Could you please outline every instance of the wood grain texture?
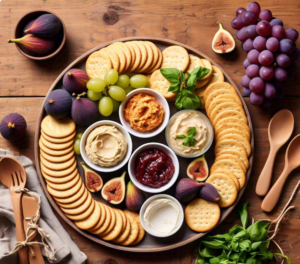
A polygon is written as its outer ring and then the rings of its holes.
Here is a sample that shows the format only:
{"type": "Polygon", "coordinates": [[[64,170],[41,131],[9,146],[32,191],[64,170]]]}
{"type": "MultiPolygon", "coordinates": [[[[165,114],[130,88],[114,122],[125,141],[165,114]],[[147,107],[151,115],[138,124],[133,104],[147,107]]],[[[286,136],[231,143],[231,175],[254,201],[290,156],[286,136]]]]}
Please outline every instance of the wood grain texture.
{"type": "MultiPolygon", "coordinates": [[[[216,22],[221,21],[226,29],[232,33],[235,39],[235,32],[230,25],[236,9],[241,6],[246,7],[249,1],[228,0],[225,5],[222,1],[197,0],[123,1],[108,1],[76,0],[72,1],[62,0],[33,0],[29,1],[1,0],[0,5],[0,96],[16,98],[0,98],[0,119],[10,112],[18,112],[24,116],[28,124],[28,132],[25,139],[12,145],[0,136],[0,148],[9,148],[34,159],[33,147],[34,133],[38,113],[44,96],[53,82],[61,71],[73,60],[88,50],[100,44],[117,38],[133,36],[146,36],[163,37],[182,42],[195,48],[209,56],[223,67],[241,89],[240,81],[245,72],[242,63],[246,56],[240,45],[240,41],[236,41],[237,46],[234,52],[225,56],[215,54],[211,49],[211,40],[217,29],[216,22]],[[29,60],[19,54],[13,44],[7,44],[6,39],[13,37],[13,30],[18,20],[24,13],[38,8],[52,10],[62,17],[67,27],[67,44],[60,56],[50,61],[37,63],[29,60]],[[109,10],[117,12],[120,20],[112,26],[105,26],[102,21],[102,15],[109,10]],[[26,98],[18,98],[22,96],[33,96],[26,98]]],[[[280,109],[286,108],[292,111],[296,120],[294,135],[300,134],[300,92],[299,88],[300,77],[296,77],[286,88],[287,96],[273,108],[266,111],[252,105],[246,100],[253,121],[255,140],[254,165],[250,181],[240,203],[244,201],[250,201],[249,214],[256,219],[275,218],[283,207],[296,183],[300,178],[300,169],[295,170],[289,178],[279,203],[271,214],[265,214],[259,209],[262,199],[255,194],[255,187],[257,179],[267,158],[269,147],[267,132],[268,123],[272,115],[280,109]]],[[[179,249],[162,253],[148,254],[125,253],[97,245],[86,239],[61,221],[64,226],[79,247],[88,257],[88,263],[99,264],[106,263],[128,263],[132,264],[143,263],[194,263],[194,251],[197,243],[193,243],[179,249]]],[[[276,239],[287,255],[292,259],[292,263],[298,263],[300,252],[300,205],[299,194],[292,203],[297,207],[286,218],[276,239]]],[[[288,0],[281,2],[274,0],[261,1],[262,8],[268,8],[272,10],[274,16],[283,20],[286,28],[293,27],[299,30],[300,23],[299,18],[300,6],[298,0],[288,0]]],[[[284,155],[287,144],[279,152],[275,161],[273,183],[280,174],[284,165],[284,155]]],[[[234,224],[239,223],[237,213],[233,212],[216,231],[222,233],[234,224]]],[[[296,75],[300,76],[299,68],[296,75]]],[[[299,39],[296,46],[300,44],[299,39]]]]}

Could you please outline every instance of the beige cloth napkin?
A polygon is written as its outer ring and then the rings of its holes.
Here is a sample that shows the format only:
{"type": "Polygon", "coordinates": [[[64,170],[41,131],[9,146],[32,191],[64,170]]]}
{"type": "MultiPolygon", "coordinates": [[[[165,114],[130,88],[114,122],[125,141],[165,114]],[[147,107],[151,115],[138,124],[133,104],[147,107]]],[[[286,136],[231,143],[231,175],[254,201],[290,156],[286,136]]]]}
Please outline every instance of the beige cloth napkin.
{"type": "MultiPolygon", "coordinates": [[[[29,158],[22,156],[18,156],[14,157],[24,166],[27,174],[27,181],[26,188],[41,195],[41,218],[39,222],[39,226],[44,229],[46,234],[50,235],[50,240],[56,251],[55,256],[57,260],[51,263],[70,264],[80,264],[85,262],[87,258],[85,254],[79,250],[79,249],[62,226],[54,214],[40,184],[36,171],[32,162],[29,158]]],[[[15,226],[14,214],[9,191],[0,181],[0,264],[9,264],[18,263],[18,258],[17,253],[9,256],[4,256],[13,249],[16,243],[15,226]]],[[[10,151],[0,149],[0,158],[4,156],[13,156],[12,152],[10,151]]],[[[45,258],[45,263],[49,263],[45,258]]],[[[42,250],[44,256],[44,251],[42,250]]]]}

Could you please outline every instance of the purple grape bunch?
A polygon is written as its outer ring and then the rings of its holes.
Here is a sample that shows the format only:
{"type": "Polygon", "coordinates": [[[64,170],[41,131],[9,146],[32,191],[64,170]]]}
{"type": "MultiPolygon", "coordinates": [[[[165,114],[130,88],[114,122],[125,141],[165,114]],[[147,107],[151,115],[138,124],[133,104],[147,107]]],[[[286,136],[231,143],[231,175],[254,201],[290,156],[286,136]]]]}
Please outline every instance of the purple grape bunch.
{"type": "Polygon", "coordinates": [[[297,69],[297,65],[295,61],[300,58],[300,50],[296,48],[296,44],[299,34],[297,30],[291,28],[284,30],[283,23],[279,18],[274,18],[271,11],[267,9],[262,10],[258,2],[250,2],[246,9],[241,7],[236,10],[236,17],[231,21],[232,28],[237,30],[236,36],[242,43],[242,47],[248,53],[243,65],[246,70],[246,74],[241,81],[243,88],[244,95],[249,96],[252,104],[267,108],[272,105],[272,99],[278,98],[279,99],[283,96],[283,92],[288,76],[292,76],[297,69]]]}

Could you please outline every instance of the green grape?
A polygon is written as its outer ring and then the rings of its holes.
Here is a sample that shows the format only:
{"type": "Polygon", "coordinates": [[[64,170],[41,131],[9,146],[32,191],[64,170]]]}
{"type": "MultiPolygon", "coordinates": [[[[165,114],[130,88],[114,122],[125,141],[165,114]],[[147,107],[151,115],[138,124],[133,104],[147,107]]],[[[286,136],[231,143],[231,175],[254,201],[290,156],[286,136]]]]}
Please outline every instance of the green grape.
{"type": "Polygon", "coordinates": [[[124,89],[126,89],[129,85],[129,77],[127,75],[123,74],[124,75],[120,75],[117,82],[116,81],[116,85],[124,89]]]}
{"type": "Polygon", "coordinates": [[[141,74],[137,74],[139,75],[134,75],[134,76],[130,78],[130,86],[134,88],[145,88],[147,86],[148,82],[148,81],[147,77],[141,74]]]}
{"type": "Polygon", "coordinates": [[[83,134],[84,133],[77,133],[76,135],[76,139],[81,139],[83,134]]]}
{"type": "Polygon", "coordinates": [[[113,103],[111,98],[106,96],[104,98],[103,96],[99,102],[99,111],[101,115],[106,116],[110,116],[113,111],[113,103]]]}
{"type": "Polygon", "coordinates": [[[131,72],[127,72],[123,74],[126,75],[130,78],[136,74],[131,72]]]}
{"type": "Polygon", "coordinates": [[[127,95],[129,93],[134,89],[130,86],[128,86],[128,87],[124,89],[127,95]]]}
{"type": "Polygon", "coordinates": [[[118,79],[118,73],[115,69],[111,69],[107,71],[105,75],[105,81],[107,85],[111,85],[116,83],[118,79]]]}
{"type": "Polygon", "coordinates": [[[86,85],[88,89],[94,92],[98,92],[97,93],[101,92],[105,89],[106,83],[105,81],[99,78],[92,78],[94,79],[90,79],[87,83],[87,85],[86,85]]]}
{"type": "Polygon", "coordinates": [[[74,145],[74,150],[77,155],[81,154],[80,149],[80,139],[76,139],[74,145]]]}
{"type": "Polygon", "coordinates": [[[87,95],[88,98],[93,101],[97,101],[101,99],[102,98],[102,94],[101,92],[99,93],[94,92],[90,90],[88,90],[87,95]]]}
{"type": "Polygon", "coordinates": [[[111,98],[111,99],[113,103],[113,112],[117,112],[119,108],[120,104],[121,103],[117,101],[111,98]]]}
{"type": "Polygon", "coordinates": [[[116,86],[110,86],[109,93],[109,94],[112,98],[113,99],[117,100],[118,101],[122,101],[126,98],[126,94],[125,90],[120,87],[116,86]]]}

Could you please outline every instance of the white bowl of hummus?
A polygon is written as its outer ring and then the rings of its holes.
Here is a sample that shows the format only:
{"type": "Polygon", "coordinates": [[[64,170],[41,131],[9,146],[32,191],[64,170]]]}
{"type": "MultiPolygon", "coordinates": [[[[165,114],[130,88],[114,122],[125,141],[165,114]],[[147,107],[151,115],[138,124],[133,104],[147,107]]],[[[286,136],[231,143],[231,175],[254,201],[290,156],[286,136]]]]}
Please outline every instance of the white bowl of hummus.
{"type": "Polygon", "coordinates": [[[116,122],[107,120],[103,120],[95,123],[86,129],[81,139],[80,143],[80,147],[81,155],[85,163],[90,167],[97,171],[106,172],[110,172],[115,171],[126,165],[131,155],[132,151],[132,141],[130,136],[126,129],[116,122]]]}
{"type": "Polygon", "coordinates": [[[147,199],[142,206],[140,212],[140,220],[143,227],[149,234],[158,237],[168,237],[176,233],[181,227],[183,223],[184,219],[184,214],[183,209],[181,205],[178,200],[173,197],[169,195],[163,194],[158,194],[147,199]]]}
{"type": "Polygon", "coordinates": [[[214,130],[212,125],[206,115],[199,111],[195,110],[186,109],[178,112],[172,116],[166,128],[165,135],[168,146],[178,155],[182,157],[189,158],[194,158],[202,155],[211,147],[214,137],[214,130]]]}
{"type": "Polygon", "coordinates": [[[142,138],[148,138],[153,137],[157,135],[163,131],[167,125],[170,117],[170,112],[169,105],[166,99],[159,93],[149,88],[139,88],[134,90],[127,94],[126,98],[121,104],[119,108],[119,117],[122,124],[127,130],[131,134],[137,137],[142,138]]]}

